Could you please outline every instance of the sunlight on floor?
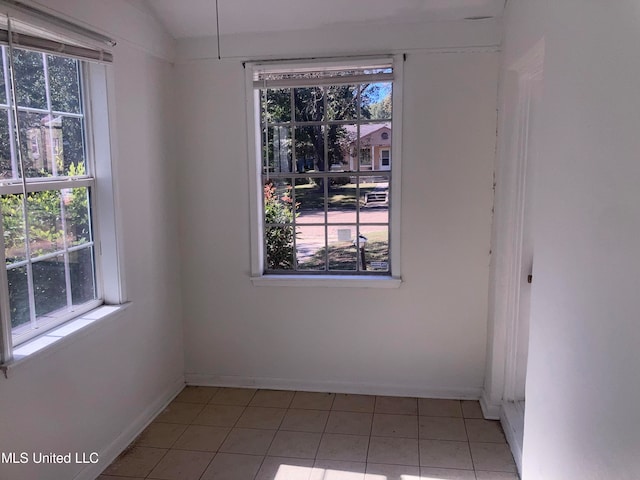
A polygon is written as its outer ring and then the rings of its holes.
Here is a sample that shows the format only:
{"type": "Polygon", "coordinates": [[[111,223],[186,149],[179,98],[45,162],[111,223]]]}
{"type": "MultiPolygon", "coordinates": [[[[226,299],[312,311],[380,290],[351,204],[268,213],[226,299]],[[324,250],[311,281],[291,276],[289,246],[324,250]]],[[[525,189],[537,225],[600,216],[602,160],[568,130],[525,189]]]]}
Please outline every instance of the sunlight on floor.
{"type": "Polygon", "coordinates": [[[426,477],[411,475],[404,475],[396,476],[392,479],[390,479],[385,475],[367,473],[363,478],[363,473],[345,471],[343,470],[327,469],[315,467],[304,467],[292,465],[281,464],[273,480],[303,480],[361,480],[364,478],[368,480],[441,480],[445,477],[426,477]]]}

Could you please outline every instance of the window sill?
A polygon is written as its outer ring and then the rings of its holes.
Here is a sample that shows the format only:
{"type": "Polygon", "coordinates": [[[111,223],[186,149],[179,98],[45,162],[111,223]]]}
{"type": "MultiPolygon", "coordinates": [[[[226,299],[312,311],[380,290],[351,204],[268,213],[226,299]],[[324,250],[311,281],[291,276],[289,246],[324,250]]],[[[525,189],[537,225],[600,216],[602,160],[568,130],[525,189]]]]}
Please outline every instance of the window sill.
{"type": "Polygon", "coordinates": [[[395,278],[383,276],[361,276],[325,275],[321,276],[311,275],[265,275],[257,277],[251,277],[251,281],[254,286],[285,287],[345,287],[368,288],[399,288],[402,282],[401,278],[395,278]]]}
{"type": "Polygon", "coordinates": [[[53,329],[42,334],[37,337],[18,346],[13,349],[13,359],[6,363],[0,364],[0,369],[4,374],[5,378],[8,378],[8,373],[16,367],[34,358],[38,358],[62,348],[75,340],[84,336],[106,320],[122,313],[131,303],[126,303],[118,305],[102,305],[53,329]]]}

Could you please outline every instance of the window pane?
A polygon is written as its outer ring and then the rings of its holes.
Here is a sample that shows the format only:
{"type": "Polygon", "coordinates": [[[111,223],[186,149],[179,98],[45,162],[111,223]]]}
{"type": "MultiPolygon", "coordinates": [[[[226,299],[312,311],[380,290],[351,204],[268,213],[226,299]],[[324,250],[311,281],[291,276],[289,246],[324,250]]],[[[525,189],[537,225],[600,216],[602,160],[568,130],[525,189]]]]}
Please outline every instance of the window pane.
{"type": "Polygon", "coordinates": [[[295,122],[322,121],[324,117],[324,90],[320,87],[312,87],[308,88],[298,88],[294,89],[295,115],[295,122]]]}
{"type": "Polygon", "coordinates": [[[354,125],[328,125],[327,141],[329,166],[329,171],[341,171],[350,170],[349,153],[356,138],[354,125]]]}
{"type": "Polygon", "coordinates": [[[298,179],[304,181],[304,183],[298,181],[295,190],[295,198],[298,205],[298,215],[296,221],[298,224],[311,223],[319,223],[323,224],[325,222],[324,207],[325,198],[324,195],[324,180],[321,178],[311,178],[307,179],[298,179]]]}
{"type": "Polygon", "coordinates": [[[357,267],[357,250],[354,242],[357,229],[356,225],[348,226],[329,226],[328,231],[329,253],[328,252],[329,262],[329,270],[338,271],[355,271],[357,267]]]}
{"type": "Polygon", "coordinates": [[[345,85],[343,86],[329,86],[326,91],[327,99],[327,120],[355,120],[357,117],[357,93],[358,87],[354,85],[345,85]]]}
{"type": "Polygon", "coordinates": [[[59,255],[55,257],[41,261],[36,262],[32,264],[36,312],[36,316],[39,317],[53,313],[67,306],[66,289],[64,255],[59,255]]]}
{"type": "Polygon", "coordinates": [[[29,225],[29,239],[32,258],[45,254],[57,251],[62,250],[64,245],[62,233],[61,210],[60,201],[61,195],[61,191],[44,191],[28,194],[27,204],[29,225]]]}
{"type": "Polygon", "coordinates": [[[5,257],[7,265],[21,261],[26,260],[25,227],[24,219],[23,198],[22,194],[4,195],[1,199],[1,204],[5,250],[5,257]]]}
{"type": "Polygon", "coordinates": [[[389,219],[389,177],[383,176],[360,177],[360,223],[388,223],[389,219]]]}
{"type": "MultiPolygon", "coordinates": [[[[291,89],[266,89],[266,105],[265,118],[263,118],[263,122],[270,123],[285,123],[291,121],[291,89]]],[[[263,90],[263,95],[265,95],[263,90]]]]}
{"type": "Polygon", "coordinates": [[[376,83],[361,85],[361,96],[360,98],[361,116],[363,119],[386,120],[392,118],[392,104],[391,99],[392,87],[391,83],[384,82],[382,83],[376,83]]]}
{"type": "Polygon", "coordinates": [[[75,113],[81,113],[79,73],[79,62],[73,59],[48,55],[47,57],[51,102],[51,109],[58,112],[75,113]]]}
{"type": "Polygon", "coordinates": [[[290,179],[271,179],[266,181],[263,190],[264,200],[264,220],[266,225],[281,224],[289,224],[293,222],[294,208],[292,196],[292,184],[290,179]]]}
{"type": "Polygon", "coordinates": [[[388,225],[379,226],[369,225],[366,226],[360,225],[360,234],[367,238],[363,243],[361,238],[360,247],[364,247],[364,256],[365,260],[364,267],[360,259],[360,269],[368,271],[385,272],[389,271],[389,254],[388,225]]]}
{"type": "Polygon", "coordinates": [[[65,218],[67,241],[69,247],[92,241],[92,236],[90,218],[90,201],[88,188],[77,188],[75,189],[63,189],[61,192],[63,202],[65,206],[65,218]]]}
{"type": "Polygon", "coordinates": [[[268,168],[268,173],[293,173],[294,169],[292,153],[291,132],[291,127],[267,127],[266,130],[268,136],[266,147],[263,148],[263,165],[268,168]]]}
{"type": "Polygon", "coordinates": [[[0,180],[5,179],[18,178],[18,172],[13,172],[10,143],[9,122],[8,117],[9,111],[5,109],[0,109],[0,180]]]}
{"type": "Polygon", "coordinates": [[[358,184],[352,183],[349,176],[332,176],[329,180],[328,215],[327,223],[356,223],[357,196],[356,192],[358,184]]]}
{"type": "Polygon", "coordinates": [[[296,253],[298,268],[300,270],[325,270],[325,226],[302,226],[297,228],[296,243],[296,253]]]}
{"type": "Polygon", "coordinates": [[[45,86],[45,78],[44,71],[43,54],[35,52],[18,49],[13,49],[13,60],[14,72],[16,87],[16,94],[18,106],[36,108],[46,110],[47,106],[45,86]]]}
{"type": "MultiPolygon", "coordinates": [[[[57,118],[61,125],[61,129],[52,129],[52,147],[58,166],[62,158],[63,165],[62,174],[72,176],[79,176],[87,174],[85,159],[84,136],[83,120],[79,118],[66,117],[62,116],[57,118]]],[[[58,168],[59,173],[61,168],[58,168]]]]}
{"type": "Polygon", "coordinates": [[[293,226],[282,226],[280,227],[269,227],[265,228],[265,247],[266,269],[271,270],[289,270],[293,269],[294,239],[294,231],[293,226]]]}
{"type": "Polygon", "coordinates": [[[4,62],[3,60],[7,50],[5,46],[2,46],[0,52],[2,56],[0,56],[0,103],[5,105],[9,104],[7,102],[6,88],[7,84],[7,73],[4,68],[4,62]]]}
{"type": "Polygon", "coordinates": [[[295,153],[298,168],[302,167],[306,171],[325,171],[325,141],[324,136],[325,128],[319,125],[314,126],[295,127],[295,153]]]}
{"type": "Polygon", "coordinates": [[[370,170],[377,171],[389,171],[391,168],[391,122],[386,123],[364,124],[360,126],[360,163],[362,172],[370,170]]]}
{"type": "Polygon", "coordinates": [[[28,289],[27,269],[25,266],[9,269],[7,271],[9,291],[9,299],[11,315],[11,324],[13,329],[30,322],[30,313],[28,289]]]}
{"type": "Polygon", "coordinates": [[[93,247],[91,247],[69,253],[69,261],[72,301],[73,305],[79,305],[97,298],[95,286],[95,280],[93,247]]]}
{"type": "Polygon", "coordinates": [[[49,115],[26,112],[19,112],[18,123],[22,154],[26,177],[45,177],[52,176],[57,169],[62,167],[61,158],[54,155],[52,148],[52,138],[60,138],[62,126],[62,119],[59,117],[52,119],[49,115]]]}

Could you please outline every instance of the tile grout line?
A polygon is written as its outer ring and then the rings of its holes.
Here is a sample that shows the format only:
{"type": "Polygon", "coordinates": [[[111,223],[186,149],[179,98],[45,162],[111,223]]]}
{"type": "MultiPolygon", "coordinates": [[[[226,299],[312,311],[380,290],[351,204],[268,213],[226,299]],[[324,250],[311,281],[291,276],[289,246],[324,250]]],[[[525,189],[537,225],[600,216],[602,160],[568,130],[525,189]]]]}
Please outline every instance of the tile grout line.
{"type": "MultiPolygon", "coordinates": [[[[238,418],[234,424],[229,430],[214,453],[213,457],[211,459],[199,477],[199,480],[202,478],[214,460],[220,452],[219,450],[227,439],[230,434],[242,415],[246,409],[245,405],[238,418]]],[[[224,387],[218,387],[218,389],[207,403],[203,409],[206,408],[217,394],[217,393],[221,391],[224,387]]],[[[255,396],[255,391],[254,394],[249,401],[255,396]]]]}

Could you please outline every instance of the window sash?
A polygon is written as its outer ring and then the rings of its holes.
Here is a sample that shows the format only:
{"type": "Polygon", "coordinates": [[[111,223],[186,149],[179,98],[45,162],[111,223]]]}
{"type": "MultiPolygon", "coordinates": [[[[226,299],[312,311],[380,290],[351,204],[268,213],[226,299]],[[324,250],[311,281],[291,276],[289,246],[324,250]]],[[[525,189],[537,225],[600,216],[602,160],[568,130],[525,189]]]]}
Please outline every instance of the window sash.
{"type": "MultiPolygon", "coordinates": [[[[322,132],[325,137],[324,158],[324,171],[319,171],[301,173],[285,172],[271,172],[268,165],[268,159],[263,158],[263,150],[269,143],[268,135],[256,156],[260,158],[261,172],[261,186],[272,179],[287,179],[292,181],[292,204],[296,205],[295,178],[311,178],[322,179],[323,186],[324,223],[297,223],[295,212],[291,222],[272,224],[266,222],[265,213],[264,195],[261,195],[260,209],[262,238],[262,271],[267,274],[294,275],[372,275],[389,276],[392,270],[391,245],[391,218],[390,211],[386,222],[363,222],[360,217],[361,206],[357,205],[355,211],[355,222],[339,223],[329,220],[328,187],[329,181],[333,178],[348,176],[356,179],[356,202],[360,202],[360,178],[380,175],[388,179],[390,190],[391,182],[390,168],[380,172],[360,171],[359,153],[361,148],[359,134],[356,143],[356,172],[334,172],[329,170],[326,132],[322,132]],[[386,232],[386,271],[368,271],[361,261],[358,236],[363,228],[381,226],[386,232]],[[329,227],[348,226],[356,229],[355,269],[341,270],[331,266],[330,255],[329,227]],[[324,247],[318,248],[318,253],[324,251],[324,265],[322,269],[310,270],[298,265],[298,227],[324,227],[324,247]],[[280,227],[293,229],[293,240],[291,268],[269,268],[267,240],[266,232],[271,229],[280,227]]],[[[362,118],[360,114],[361,84],[386,83],[393,83],[393,73],[378,73],[365,75],[360,74],[321,78],[282,78],[254,80],[252,84],[255,94],[256,102],[262,102],[265,98],[266,91],[271,88],[291,88],[291,119],[286,122],[266,122],[264,109],[254,104],[262,138],[262,128],[284,126],[291,128],[312,126],[355,125],[359,133],[361,125],[392,123],[394,118],[382,119],[374,119],[362,118]],[[356,89],[357,117],[349,120],[329,120],[327,116],[318,121],[300,121],[295,119],[294,110],[294,87],[324,87],[333,85],[353,85],[356,89]]],[[[275,67],[266,72],[277,76],[278,73],[300,73],[300,69],[275,67]]],[[[393,69],[392,65],[376,64],[372,69],[393,69]]],[[[340,70],[353,68],[347,63],[340,62],[340,70]]],[[[291,148],[292,162],[296,164],[295,145],[291,148]]],[[[307,67],[309,72],[317,72],[319,67],[315,65],[307,67]]],[[[254,72],[254,79],[266,70],[262,70],[258,73],[254,72]]],[[[327,111],[327,101],[324,95],[324,110],[327,111]]]]}
{"type": "MultiPolygon", "coordinates": [[[[91,112],[87,85],[89,72],[88,63],[80,62],[80,100],[83,106],[81,114],[72,115],[62,112],[66,116],[71,116],[82,119],[84,132],[83,140],[85,169],[89,174],[77,177],[64,176],[48,177],[30,177],[4,180],[0,185],[0,195],[25,194],[48,191],[62,191],[68,189],[87,188],[87,193],[91,192],[89,207],[89,219],[92,236],[89,241],[76,245],[68,245],[66,238],[63,238],[64,249],[36,256],[31,256],[28,244],[29,240],[25,237],[26,259],[6,266],[3,229],[0,221],[0,260],[4,267],[0,275],[0,300],[2,304],[0,315],[2,331],[2,360],[6,361],[11,358],[13,348],[99,306],[104,303],[100,256],[98,251],[99,241],[96,200],[96,179],[92,176],[95,153],[93,150],[91,112]],[[33,287],[29,287],[28,298],[31,314],[30,322],[12,329],[9,295],[8,272],[13,269],[27,267],[59,256],[63,256],[65,281],[66,305],[59,310],[36,317],[33,287]],[[95,298],[78,305],[73,305],[70,277],[70,255],[81,250],[90,250],[92,254],[93,288],[95,298]]],[[[8,107],[12,112],[10,119],[10,131],[16,136],[16,113],[32,110],[14,106],[12,96],[7,95],[8,107]]],[[[23,215],[26,236],[29,229],[27,221],[28,213],[25,209],[23,215]]],[[[19,145],[12,137],[11,142],[16,144],[11,156],[18,156],[19,145]]],[[[28,283],[34,282],[32,271],[27,278],[28,283]]],[[[53,114],[49,103],[49,109],[38,113],[53,114]]],[[[8,78],[13,74],[13,70],[6,70],[8,78]]],[[[7,56],[12,53],[9,46],[7,56]]],[[[67,229],[63,227],[64,237],[67,229]]],[[[51,91],[47,91],[48,98],[51,91]]]]}

